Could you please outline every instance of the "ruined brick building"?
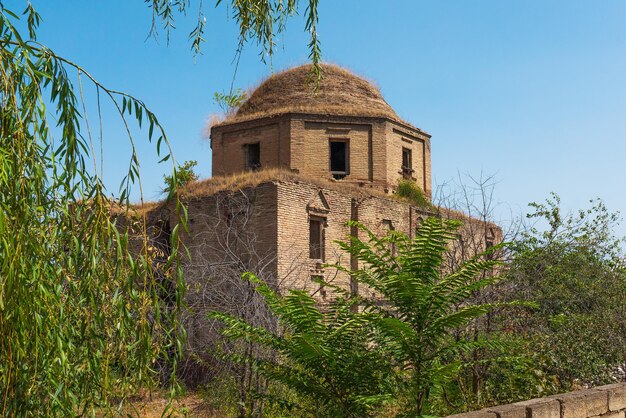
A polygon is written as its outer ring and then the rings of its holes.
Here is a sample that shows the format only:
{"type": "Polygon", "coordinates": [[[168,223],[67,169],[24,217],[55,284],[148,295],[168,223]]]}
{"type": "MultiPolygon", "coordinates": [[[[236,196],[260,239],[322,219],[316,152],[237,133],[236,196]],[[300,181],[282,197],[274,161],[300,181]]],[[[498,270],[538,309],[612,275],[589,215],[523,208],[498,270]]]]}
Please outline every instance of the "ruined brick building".
{"type": "Polygon", "coordinates": [[[211,129],[211,141],[213,156],[213,176],[220,176],[267,168],[281,168],[308,176],[324,179],[334,179],[387,191],[392,190],[401,178],[413,178],[428,196],[431,192],[430,135],[400,119],[375,87],[365,80],[339,67],[325,65],[324,77],[317,92],[313,92],[311,83],[307,81],[310,75],[308,66],[297,67],[273,76],[260,85],[234,115],[211,129]]]}
{"type": "MultiPolygon", "coordinates": [[[[188,229],[182,238],[192,257],[184,262],[185,281],[189,284],[188,299],[189,311],[188,328],[190,347],[206,347],[211,333],[206,330],[206,311],[217,306],[238,313],[255,311],[248,287],[239,277],[243,271],[252,271],[279,289],[296,288],[312,291],[323,303],[327,296],[314,279],[320,277],[355,291],[365,291],[325,264],[334,262],[353,269],[360,267],[358,261],[341,252],[336,242],[358,232],[345,224],[350,220],[359,221],[376,233],[382,234],[391,229],[412,235],[424,217],[431,215],[463,217],[464,215],[435,208],[419,207],[393,194],[400,179],[408,179],[416,182],[427,198],[431,198],[431,136],[400,118],[371,83],[338,66],[324,65],[324,77],[315,93],[309,80],[310,66],[300,66],[271,76],[256,89],[236,112],[211,128],[213,177],[190,185],[182,192],[188,211],[188,229]]],[[[467,218],[463,241],[473,240],[477,251],[498,240],[499,230],[496,226],[467,218]]],[[[164,205],[158,205],[149,215],[150,222],[163,227],[176,221],[164,205]]],[[[465,251],[462,244],[457,251],[465,251]]]]}

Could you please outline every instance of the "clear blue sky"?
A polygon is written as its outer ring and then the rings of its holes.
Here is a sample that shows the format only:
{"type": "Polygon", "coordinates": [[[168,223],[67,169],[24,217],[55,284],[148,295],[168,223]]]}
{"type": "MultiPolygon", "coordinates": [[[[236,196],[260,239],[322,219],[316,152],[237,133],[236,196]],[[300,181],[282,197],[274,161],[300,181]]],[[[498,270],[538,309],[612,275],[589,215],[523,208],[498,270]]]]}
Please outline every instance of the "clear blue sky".
{"type": "MultiPolygon", "coordinates": [[[[507,218],[508,210],[523,211],[528,202],[544,200],[552,190],[560,194],[567,209],[582,208],[590,198],[601,197],[612,211],[626,211],[626,0],[471,0],[410,0],[398,1],[348,0],[321,0],[319,32],[324,59],[344,66],[377,83],[387,100],[402,118],[432,134],[432,160],[434,183],[439,184],[461,174],[495,174],[498,181],[495,198],[503,204],[498,215],[507,218]]],[[[180,19],[169,44],[147,38],[151,15],[145,3],[139,0],[73,0],[55,1],[31,0],[44,18],[39,39],[58,53],[81,64],[106,86],[129,92],[146,101],[166,127],[178,161],[197,159],[202,177],[211,175],[210,146],[201,135],[208,116],[218,110],[211,97],[215,91],[228,91],[234,71],[233,59],[237,41],[234,22],[228,18],[225,8],[207,7],[208,29],[202,56],[194,61],[186,36],[193,26],[192,18],[180,19]]],[[[115,192],[128,158],[119,122],[105,112],[105,176],[111,192],[115,192]]],[[[272,64],[275,70],[305,62],[308,54],[302,18],[295,17],[272,64]]],[[[258,50],[250,44],[243,55],[234,85],[244,88],[252,87],[273,69],[259,62],[258,50]]],[[[156,166],[151,146],[140,145],[145,198],[157,199],[167,166],[156,166]]],[[[24,0],[6,1],[5,6],[23,9],[24,0]]],[[[618,233],[626,235],[624,225],[618,233]]]]}

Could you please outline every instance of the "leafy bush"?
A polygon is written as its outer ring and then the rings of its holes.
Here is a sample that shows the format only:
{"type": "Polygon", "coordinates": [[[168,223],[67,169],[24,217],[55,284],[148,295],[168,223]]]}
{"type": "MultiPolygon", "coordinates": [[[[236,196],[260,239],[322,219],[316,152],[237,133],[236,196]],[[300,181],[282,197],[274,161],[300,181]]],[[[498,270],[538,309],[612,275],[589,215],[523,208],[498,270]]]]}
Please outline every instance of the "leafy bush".
{"type": "Polygon", "coordinates": [[[396,191],[396,195],[405,198],[415,205],[421,208],[430,208],[431,204],[429,200],[425,195],[423,191],[417,184],[415,181],[404,179],[400,180],[396,191]]]}
{"type": "Polygon", "coordinates": [[[291,290],[283,298],[252,276],[245,276],[257,283],[257,290],[265,299],[271,311],[276,315],[284,333],[280,335],[250,325],[238,318],[220,313],[211,314],[227,323],[223,333],[233,340],[243,339],[276,350],[280,356],[274,360],[255,358],[245,360],[254,362],[259,371],[272,380],[292,389],[298,396],[299,402],[289,403],[274,399],[292,410],[320,416],[357,417],[370,415],[385,403],[405,416],[419,416],[432,411],[432,398],[441,392],[442,387],[468,366],[460,360],[460,354],[476,348],[486,348],[499,353],[507,347],[495,338],[465,339],[454,333],[500,305],[494,304],[471,304],[470,298],[474,292],[498,282],[498,278],[482,274],[493,269],[498,263],[486,257],[469,260],[455,272],[441,273],[443,257],[459,226],[460,222],[429,218],[422,224],[414,239],[394,230],[381,239],[358,223],[354,223],[367,237],[366,241],[356,237],[338,244],[364,264],[355,272],[340,266],[334,266],[376,294],[370,297],[349,294],[343,289],[323,283],[333,289],[337,299],[324,309],[320,308],[313,297],[302,291],[291,290]]]}
{"type": "Polygon", "coordinates": [[[273,333],[263,328],[251,326],[242,319],[214,311],[211,316],[222,320],[227,326],[223,332],[225,336],[235,340],[243,339],[275,350],[279,355],[278,359],[265,358],[242,359],[246,361],[252,361],[259,372],[272,381],[288,388],[295,393],[296,397],[282,397],[257,394],[267,398],[270,402],[295,414],[307,416],[340,417],[369,417],[374,410],[390,397],[390,388],[386,382],[392,372],[386,365],[378,349],[370,344],[368,325],[369,314],[365,312],[355,312],[351,303],[344,299],[337,300],[326,310],[321,309],[314,298],[303,291],[290,290],[286,296],[280,296],[251,274],[245,274],[244,278],[256,283],[258,292],[263,296],[271,311],[276,315],[283,330],[282,334],[273,333]]]}
{"type": "Polygon", "coordinates": [[[215,92],[213,97],[214,103],[218,105],[225,114],[230,114],[234,112],[246,101],[247,97],[247,93],[241,89],[237,89],[233,92],[229,93],[225,93],[215,92]]]}
{"type": "Polygon", "coordinates": [[[553,194],[545,204],[531,204],[536,211],[528,216],[541,221],[548,228],[542,231],[535,227],[526,232],[515,248],[514,260],[508,274],[515,285],[513,297],[536,301],[540,308],[514,324],[522,335],[534,342],[532,349],[544,357],[544,372],[555,376],[560,384],[558,390],[567,390],[576,385],[594,385],[616,381],[620,367],[624,370],[626,355],[626,274],[620,240],[614,237],[612,230],[618,220],[618,215],[609,212],[601,201],[594,201],[592,207],[570,215],[561,213],[559,196],[553,194]]]}
{"type": "Polygon", "coordinates": [[[198,175],[194,172],[194,167],[197,166],[197,161],[193,160],[189,161],[186,161],[174,169],[172,175],[163,175],[165,186],[163,190],[163,194],[167,194],[170,199],[172,194],[176,189],[184,186],[185,185],[198,179],[198,175]]]}

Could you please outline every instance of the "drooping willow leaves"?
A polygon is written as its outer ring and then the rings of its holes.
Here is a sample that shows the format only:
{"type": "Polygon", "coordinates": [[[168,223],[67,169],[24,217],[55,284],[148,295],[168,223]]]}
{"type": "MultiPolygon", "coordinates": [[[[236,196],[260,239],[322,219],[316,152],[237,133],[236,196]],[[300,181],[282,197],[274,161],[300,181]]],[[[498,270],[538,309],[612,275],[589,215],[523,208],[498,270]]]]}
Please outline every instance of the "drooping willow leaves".
{"type": "Polygon", "coordinates": [[[173,375],[183,336],[178,319],[184,290],[178,257],[179,241],[175,230],[171,235],[169,251],[165,252],[153,246],[146,231],[145,215],[140,208],[131,210],[128,203],[132,185],[140,185],[139,161],[130,127],[132,121],[149,128],[148,138],[167,161],[171,154],[165,134],[155,117],[142,102],[128,95],[105,88],[80,67],[36,42],[35,37],[40,17],[30,5],[24,13],[29,35],[19,33],[18,15],[0,6],[0,416],[69,416],[113,413],[133,390],[153,384],[159,378],[169,379],[173,375]],[[126,128],[132,149],[127,174],[120,188],[119,201],[109,199],[98,170],[94,142],[103,139],[92,136],[101,120],[90,125],[82,88],[88,82],[96,91],[98,111],[106,103],[118,112],[121,124],[126,128]]]}
{"type": "MultiPolygon", "coordinates": [[[[239,27],[238,44],[235,60],[238,61],[243,49],[248,41],[255,41],[260,49],[259,55],[263,62],[273,57],[276,47],[276,38],[284,33],[288,19],[296,14],[300,8],[301,0],[214,0],[215,8],[223,4],[239,27]]],[[[144,0],[152,10],[152,23],[151,34],[157,35],[159,22],[169,39],[170,32],[175,26],[176,14],[186,14],[192,6],[192,0],[144,0]]],[[[319,82],[322,76],[320,43],[317,32],[319,0],[305,0],[306,6],[304,14],[305,18],[305,29],[309,34],[309,58],[312,63],[312,74],[314,81],[319,82]]],[[[196,54],[201,53],[201,46],[205,39],[205,29],[207,22],[203,6],[203,0],[199,0],[194,5],[197,9],[195,25],[189,34],[192,51],[196,54]]]]}

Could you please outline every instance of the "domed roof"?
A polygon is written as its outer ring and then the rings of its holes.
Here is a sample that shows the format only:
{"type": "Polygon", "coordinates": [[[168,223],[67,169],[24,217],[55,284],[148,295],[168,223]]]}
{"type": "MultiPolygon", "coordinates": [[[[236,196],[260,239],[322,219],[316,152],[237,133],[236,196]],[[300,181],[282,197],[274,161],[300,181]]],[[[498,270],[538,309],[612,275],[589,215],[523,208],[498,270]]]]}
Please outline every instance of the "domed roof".
{"type": "Polygon", "coordinates": [[[351,116],[382,117],[402,121],[384,99],[378,88],[369,82],[347,70],[335,65],[322,64],[323,76],[317,91],[314,90],[314,85],[311,79],[311,63],[286,70],[271,76],[264,81],[251,93],[249,97],[239,108],[235,114],[227,118],[223,123],[230,123],[287,113],[302,113],[328,115],[351,116]]]}

